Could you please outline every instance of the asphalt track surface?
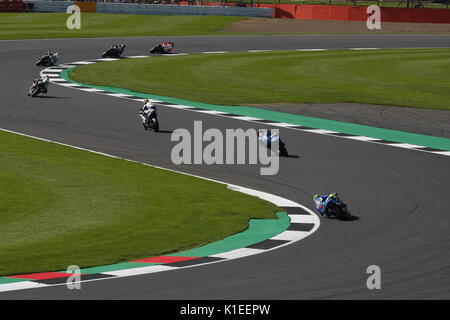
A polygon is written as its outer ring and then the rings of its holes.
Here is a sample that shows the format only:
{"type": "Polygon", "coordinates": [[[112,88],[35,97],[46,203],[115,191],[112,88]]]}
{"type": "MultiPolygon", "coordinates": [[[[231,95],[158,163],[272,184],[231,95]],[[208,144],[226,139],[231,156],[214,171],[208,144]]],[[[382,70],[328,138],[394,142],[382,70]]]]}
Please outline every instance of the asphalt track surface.
{"type": "MultiPolygon", "coordinates": [[[[174,166],[169,157],[174,143],[170,141],[170,131],[179,128],[192,129],[194,120],[203,120],[203,128],[251,128],[253,123],[187,111],[160,108],[159,115],[162,133],[153,134],[142,129],[137,113],[140,103],[51,85],[47,96],[29,98],[26,94],[32,80],[41,69],[33,64],[46,50],[61,50],[61,63],[96,58],[111,44],[123,40],[101,39],[64,39],[58,40],[4,41],[0,42],[0,102],[0,127],[53,140],[195,174],[272,193],[299,202],[313,209],[311,194],[338,190],[357,219],[347,222],[323,219],[319,230],[302,241],[267,253],[215,264],[153,274],[82,283],[82,290],[69,290],[64,286],[59,286],[2,293],[0,299],[295,299],[450,298],[450,244],[448,198],[450,187],[449,157],[280,128],[280,132],[290,153],[299,157],[281,158],[278,176],[259,176],[259,165],[174,166]],[[382,272],[382,290],[367,290],[367,266],[379,265],[382,272]]],[[[447,47],[450,43],[450,36],[347,36],[316,36],[170,37],[176,44],[177,52],[261,49],[377,47],[447,47]]],[[[131,38],[125,40],[127,55],[147,54],[149,48],[164,38],[131,38]]]]}

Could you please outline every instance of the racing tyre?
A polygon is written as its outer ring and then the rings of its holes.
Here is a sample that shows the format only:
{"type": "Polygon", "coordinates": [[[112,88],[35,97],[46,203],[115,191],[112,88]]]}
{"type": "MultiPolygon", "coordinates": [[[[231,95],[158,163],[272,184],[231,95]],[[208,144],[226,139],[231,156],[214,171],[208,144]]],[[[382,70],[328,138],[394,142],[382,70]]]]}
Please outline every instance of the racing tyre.
{"type": "Polygon", "coordinates": [[[151,54],[156,53],[164,53],[164,51],[160,45],[157,46],[152,48],[150,52],[151,54]]]}
{"type": "Polygon", "coordinates": [[[51,66],[50,60],[49,57],[46,56],[40,59],[36,62],[36,66],[51,66]]]}
{"type": "Polygon", "coordinates": [[[103,58],[110,57],[114,57],[115,55],[116,54],[112,51],[115,51],[111,48],[109,49],[105,52],[102,55],[103,58]]]}
{"type": "Polygon", "coordinates": [[[152,130],[155,132],[158,132],[159,130],[159,123],[157,119],[156,118],[152,118],[151,123],[152,130]]]}
{"type": "Polygon", "coordinates": [[[341,220],[345,221],[350,219],[351,215],[346,206],[347,205],[342,205],[339,209],[336,216],[337,216],[338,219],[341,220]]]}
{"type": "Polygon", "coordinates": [[[29,92],[29,96],[33,97],[37,96],[40,92],[40,87],[38,86],[34,86],[36,87],[32,87],[29,92]]]}
{"type": "Polygon", "coordinates": [[[288,156],[288,152],[284,144],[280,143],[279,150],[279,155],[282,157],[286,157],[288,156]]]}

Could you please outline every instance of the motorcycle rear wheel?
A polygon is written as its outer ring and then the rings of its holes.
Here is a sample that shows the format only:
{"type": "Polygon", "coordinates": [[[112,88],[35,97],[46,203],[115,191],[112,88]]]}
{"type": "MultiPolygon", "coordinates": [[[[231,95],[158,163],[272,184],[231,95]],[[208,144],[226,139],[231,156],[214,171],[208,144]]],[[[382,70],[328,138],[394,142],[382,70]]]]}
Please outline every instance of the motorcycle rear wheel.
{"type": "Polygon", "coordinates": [[[280,153],[278,154],[282,157],[288,157],[288,152],[284,145],[285,144],[280,144],[279,149],[280,153]]]}
{"type": "Polygon", "coordinates": [[[152,117],[151,123],[152,123],[151,127],[154,132],[158,132],[159,130],[159,123],[157,119],[153,118],[152,117]]]}
{"type": "Polygon", "coordinates": [[[349,220],[351,216],[349,211],[348,210],[345,205],[343,205],[339,208],[338,208],[336,216],[339,220],[343,220],[344,221],[349,220]]]}

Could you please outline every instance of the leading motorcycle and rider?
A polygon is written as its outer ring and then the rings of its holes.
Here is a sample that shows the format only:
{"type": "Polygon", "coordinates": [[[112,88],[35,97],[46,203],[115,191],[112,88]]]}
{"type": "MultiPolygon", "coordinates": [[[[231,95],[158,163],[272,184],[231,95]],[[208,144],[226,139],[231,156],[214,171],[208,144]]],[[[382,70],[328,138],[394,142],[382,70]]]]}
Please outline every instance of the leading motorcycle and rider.
{"type": "Polygon", "coordinates": [[[348,220],[351,216],[346,205],[340,198],[337,192],[333,192],[331,193],[327,193],[321,196],[317,195],[317,194],[313,196],[313,201],[315,202],[315,206],[318,213],[322,216],[325,214],[327,218],[329,218],[334,215],[341,220],[348,220]]]}

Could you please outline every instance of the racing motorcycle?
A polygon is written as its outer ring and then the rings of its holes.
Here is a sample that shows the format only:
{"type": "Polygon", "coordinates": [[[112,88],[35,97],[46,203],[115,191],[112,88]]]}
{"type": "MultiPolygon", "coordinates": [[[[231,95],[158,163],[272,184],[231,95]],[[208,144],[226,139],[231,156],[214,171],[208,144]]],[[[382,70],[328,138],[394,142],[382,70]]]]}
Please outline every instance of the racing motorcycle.
{"type": "Polygon", "coordinates": [[[120,58],[126,46],[126,45],[121,44],[123,45],[114,45],[102,54],[102,57],[105,58],[120,58]]]}
{"type": "Polygon", "coordinates": [[[326,209],[325,213],[327,217],[332,216],[334,216],[340,220],[349,220],[351,216],[350,212],[347,207],[347,206],[339,197],[337,193],[331,193],[328,197],[323,204],[326,209]]]}
{"type": "Polygon", "coordinates": [[[278,135],[271,134],[271,131],[265,132],[260,131],[258,139],[260,143],[264,145],[270,150],[272,150],[272,143],[274,142],[278,142],[278,152],[279,156],[284,157],[288,157],[288,152],[286,148],[285,144],[278,135]]]}
{"type": "Polygon", "coordinates": [[[59,59],[59,52],[54,53],[50,52],[49,52],[44,55],[36,62],[36,66],[44,66],[49,67],[47,66],[52,66],[56,65],[59,59]]]}
{"type": "Polygon", "coordinates": [[[157,118],[157,114],[156,110],[151,110],[149,114],[147,116],[144,122],[142,123],[145,130],[149,130],[149,129],[154,132],[158,132],[159,130],[159,122],[157,118]]]}
{"type": "Polygon", "coordinates": [[[45,88],[45,84],[40,80],[42,79],[37,79],[33,80],[33,83],[29,91],[28,96],[34,97],[41,93],[41,92],[46,93],[47,91],[45,88]]]}
{"type": "Polygon", "coordinates": [[[175,43],[166,41],[152,48],[150,51],[151,54],[155,53],[160,54],[171,54],[174,47],[174,44],[175,43]]]}

